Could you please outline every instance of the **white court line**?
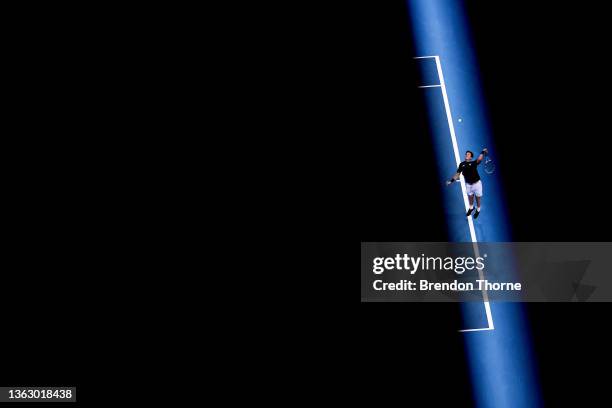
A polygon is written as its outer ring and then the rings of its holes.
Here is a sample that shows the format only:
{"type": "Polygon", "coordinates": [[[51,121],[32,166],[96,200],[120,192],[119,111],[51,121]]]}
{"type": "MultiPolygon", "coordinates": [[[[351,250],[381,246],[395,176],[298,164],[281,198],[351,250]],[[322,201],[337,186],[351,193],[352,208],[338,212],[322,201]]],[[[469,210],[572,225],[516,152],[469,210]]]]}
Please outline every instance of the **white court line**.
{"type": "Polygon", "coordinates": [[[459,332],[468,332],[483,331],[494,330],[494,328],[490,327],[485,327],[485,328],[467,329],[459,330],[459,332]]]}
{"type": "MultiPolygon", "coordinates": [[[[461,162],[459,151],[447,94],[442,70],[440,60],[440,56],[432,56],[416,57],[413,59],[431,58],[435,58],[436,65],[443,97],[453,148],[457,167],[461,162]]],[[[494,325],[487,291],[483,288],[483,301],[487,318],[488,327],[484,328],[459,330],[459,332],[481,331],[488,330],[494,330],[494,325]]],[[[478,248],[478,242],[476,236],[472,217],[468,217],[468,223],[471,239],[473,243],[474,250],[476,258],[480,256],[478,248]]],[[[469,208],[469,204],[467,196],[465,183],[463,175],[461,174],[460,179],[466,213],[469,208]]],[[[479,270],[479,277],[482,281],[484,278],[482,270],[479,270]]]]}

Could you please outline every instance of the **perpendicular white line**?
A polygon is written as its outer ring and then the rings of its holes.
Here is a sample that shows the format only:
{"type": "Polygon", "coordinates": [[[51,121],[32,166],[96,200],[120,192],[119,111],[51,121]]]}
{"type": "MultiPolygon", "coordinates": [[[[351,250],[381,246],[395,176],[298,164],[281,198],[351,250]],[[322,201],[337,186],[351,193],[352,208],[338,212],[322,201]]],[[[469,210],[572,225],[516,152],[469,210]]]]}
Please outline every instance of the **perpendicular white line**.
{"type": "Polygon", "coordinates": [[[493,328],[487,327],[486,328],[482,328],[468,329],[464,329],[458,331],[460,332],[470,332],[481,331],[485,331],[494,330],[493,328]]]}
{"type": "MultiPolygon", "coordinates": [[[[449,103],[439,56],[434,56],[440,83],[448,123],[457,167],[461,163],[459,151],[457,142],[449,103]]],[[[461,332],[466,331],[494,330],[493,320],[487,293],[486,289],[483,289],[483,300],[485,311],[487,318],[488,327],[480,329],[458,330],[461,332]]],[[[468,216],[468,224],[471,238],[474,248],[476,257],[479,257],[478,245],[472,218],[468,216]]],[[[462,174],[460,179],[465,209],[468,210],[469,206],[465,182],[462,174]]],[[[483,277],[482,270],[479,270],[479,276],[482,281],[483,277]]]]}
{"type": "Polygon", "coordinates": [[[440,56],[421,56],[419,57],[413,57],[413,59],[418,59],[433,58],[437,58],[440,56]]]}
{"type": "Polygon", "coordinates": [[[426,88],[441,87],[441,85],[437,84],[439,85],[430,85],[422,86],[418,86],[418,88],[426,88]]]}

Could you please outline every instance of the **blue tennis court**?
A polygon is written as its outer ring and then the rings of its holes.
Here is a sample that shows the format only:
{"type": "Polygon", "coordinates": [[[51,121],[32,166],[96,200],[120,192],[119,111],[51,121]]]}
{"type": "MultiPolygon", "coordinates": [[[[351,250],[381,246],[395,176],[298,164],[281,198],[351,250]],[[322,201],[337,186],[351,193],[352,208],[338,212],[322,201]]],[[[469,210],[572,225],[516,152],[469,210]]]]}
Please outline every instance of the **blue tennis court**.
{"type": "MultiPolygon", "coordinates": [[[[478,243],[512,241],[507,223],[502,183],[495,173],[489,175],[479,168],[483,188],[482,211],[478,218],[466,217],[468,203],[464,179],[447,187],[444,182],[455,173],[467,150],[473,151],[477,155],[485,146],[495,158],[495,144],[487,123],[486,105],[480,92],[477,65],[472,55],[469,37],[458,5],[454,2],[409,1],[417,55],[414,60],[420,71],[420,88],[428,115],[429,130],[434,148],[449,242],[473,242],[476,256],[479,250],[478,243]]],[[[537,376],[524,312],[520,303],[488,302],[487,294],[483,291],[483,302],[462,303],[463,327],[457,329],[463,337],[472,377],[473,392],[479,407],[530,407],[541,406],[537,376]]],[[[508,262],[512,263],[511,254],[495,254],[508,262]]]]}

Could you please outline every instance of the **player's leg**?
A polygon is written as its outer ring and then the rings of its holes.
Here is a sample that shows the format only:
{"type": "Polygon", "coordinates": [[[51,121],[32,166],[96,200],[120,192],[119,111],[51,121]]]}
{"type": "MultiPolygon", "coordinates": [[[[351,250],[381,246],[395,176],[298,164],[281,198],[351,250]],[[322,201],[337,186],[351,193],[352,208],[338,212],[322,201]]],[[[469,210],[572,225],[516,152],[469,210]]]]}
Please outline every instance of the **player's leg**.
{"type": "Polygon", "coordinates": [[[476,201],[477,205],[476,212],[474,215],[474,219],[475,219],[479,216],[481,208],[482,189],[482,185],[481,181],[478,181],[475,185],[474,192],[475,198],[476,196],[476,201]]]}
{"type": "Polygon", "coordinates": [[[466,188],[468,196],[469,205],[469,209],[465,215],[469,217],[472,212],[473,212],[474,208],[473,204],[474,200],[474,193],[472,190],[472,185],[466,183],[466,188]]]}

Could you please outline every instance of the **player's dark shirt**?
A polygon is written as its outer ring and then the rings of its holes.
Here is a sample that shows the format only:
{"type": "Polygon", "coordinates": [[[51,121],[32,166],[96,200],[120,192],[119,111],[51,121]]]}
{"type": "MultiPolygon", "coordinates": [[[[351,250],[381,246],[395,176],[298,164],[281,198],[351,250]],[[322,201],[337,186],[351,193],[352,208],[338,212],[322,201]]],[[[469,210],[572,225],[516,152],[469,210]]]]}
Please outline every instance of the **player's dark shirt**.
{"type": "Polygon", "coordinates": [[[469,184],[473,184],[480,180],[479,174],[477,170],[477,166],[481,163],[475,160],[470,161],[465,161],[461,162],[457,170],[457,173],[463,173],[464,179],[465,177],[465,182],[469,184]]]}

